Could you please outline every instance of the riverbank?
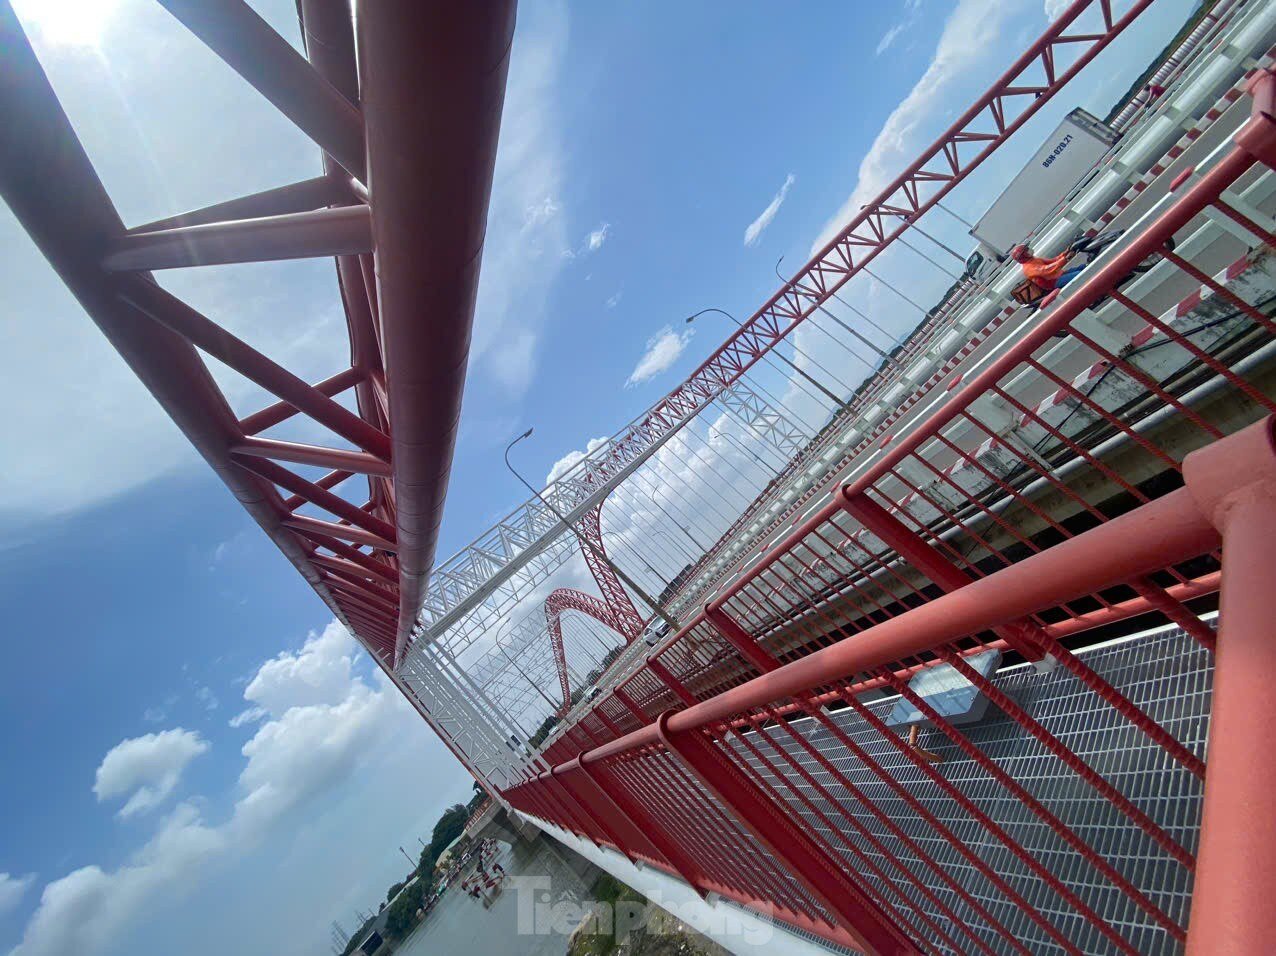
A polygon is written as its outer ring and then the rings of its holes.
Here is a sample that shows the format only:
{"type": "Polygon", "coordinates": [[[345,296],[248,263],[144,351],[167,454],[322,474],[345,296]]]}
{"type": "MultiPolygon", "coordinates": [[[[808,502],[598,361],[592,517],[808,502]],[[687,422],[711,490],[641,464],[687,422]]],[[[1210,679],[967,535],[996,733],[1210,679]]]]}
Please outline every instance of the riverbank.
{"type": "Polygon", "coordinates": [[[594,903],[591,913],[586,916],[569,938],[566,956],[729,956],[727,950],[651,904],[647,899],[627,885],[604,872],[589,890],[594,903]],[[641,919],[639,925],[633,926],[634,918],[641,919]]]}
{"type": "Polygon", "coordinates": [[[500,891],[488,907],[464,893],[459,885],[451,886],[423,922],[396,946],[395,956],[435,956],[441,952],[476,956],[499,953],[503,956],[562,956],[567,951],[568,939],[578,919],[564,925],[562,920],[544,917],[545,910],[565,901],[578,906],[589,898],[589,890],[600,872],[590,864],[547,837],[541,836],[511,846],[500,842],[493,862],[500,862],[507,874],[500,891]]]}

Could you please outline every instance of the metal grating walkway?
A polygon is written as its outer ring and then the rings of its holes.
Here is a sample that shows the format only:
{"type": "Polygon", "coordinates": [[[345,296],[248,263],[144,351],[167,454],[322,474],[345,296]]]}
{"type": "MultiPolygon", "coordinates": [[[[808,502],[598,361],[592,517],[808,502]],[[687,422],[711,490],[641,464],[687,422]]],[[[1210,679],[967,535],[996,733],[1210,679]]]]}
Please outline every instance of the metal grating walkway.
{"type": "MultiPolygon", "coordinates": [[[[1045,674],[1023,664],[998,672],[994,682],[1191,852],[1196,849],[1201,808],[1202,783],[1060,668],[1045,674]]],[[[1103,798],[992,705],[983,720],[962,732],[1178,923],[1186,922],[1191,878],[1103,798]]],[[[922,733],[919,745],[944,757],[937,769],[1144,954],[1177,951],[1177,944],[1016,798],[1004,791],[945,737],[934,731],[922,733]]],[[[1207,731],[1212,671],[1210,655],[1182,630],[1171,629],[1082,652],[1087,663],[1202,759],[1207,731]]],[[[1115,952],[1111,944],[951,798],[939,792],[896,748],[851,711],[833,713],[835,723],[1085,953],[1115,952]]],[[[865,766],[858,763],[828,730],[803,717],[789,726],[827,758],[1035,954],[1064,951],[865,766]]],[[[937,895],[993,952],[1011,952],[983,918],[929,873],[924,863],[790,737],[771,735],[842,807],[834,807],[809,783],[799,787],[828,820],[850,814],[937,895]]],[[[891,878],[889,886],[850,853],[843,853],[848,866],[859,871],[876,892],[895,902],[902,894],[963,944],[969,942],[862,833],[833,833],[810,809],[791,799],[790,808],[836,847],[847,840],[891,878]]],[[[785,790],[767,767],[736,741],[735,752],[780,793],[785,790]]],[[[883,720],[897,699],[892,695],[869,706],[883,720]]],[[[935,933],[927,941],[942,953],[956,951],[935,933]]]]}

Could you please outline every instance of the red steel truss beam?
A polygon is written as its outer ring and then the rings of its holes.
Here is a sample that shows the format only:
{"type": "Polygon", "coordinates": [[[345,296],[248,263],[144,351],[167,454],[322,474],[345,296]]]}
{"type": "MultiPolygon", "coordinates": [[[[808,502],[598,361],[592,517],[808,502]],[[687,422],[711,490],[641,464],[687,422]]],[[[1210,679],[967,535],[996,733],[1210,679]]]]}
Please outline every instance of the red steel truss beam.
{"type": "Polygon", "coordinates": [[[513,24],[513,3],[456,8],[444,3],[377,3],[364,12],[366,105],[375,118],[376,144],[365,143],[350,5],[339,0],[305,0],[301,11],[315,20],[305,32],[312,65],[240,0],[214,4],[168,0],[163,5],[324,149],[324,175],[125,230],[10,10],[0,24],[7,63],[0,96],[8,122],[0,140],[0,192],[81,303],[200,452],[337,614],[384,663],[393,666],[419,611],[439,520],[459,405],[513,24]],[[351,340],[351,365],[313,386],[160,287],[146,272],[159,268],[335,255],[351,340]],[[273,395],[274,403],[237,421],[198,353],[211,355],[273,395]],[[332,447],[283,441],[260,433],[300,414],[332,433],[332,447]],[[337,495],[333,489],[355,475],[367,476],[368,501],[337,495]],[[352,566],[394,587],[392,592],[350,581],[352,566]],[[279,463],[324,467],[329,473],[312,482],[279,463]],[[389,627],[369,610],[387,600],[395,609],[389,627]],[[333,399],[353,387],[357,414],[333,399]],[[305,503],[335,519],[294,513],[305,503]],[[379,171],[372,191],[364,186],[368,167],[379,171]],[[401,351],[391,373],[382,356],[401,351]],[[377,275],[389,283],[384,296],[374,287],[377,275]]]}
{"type": "Polygon", "coordinates": [[[223,362],[255,383],[292,404],[352,443],[382,458],[388,457],[390,442],[384,434],[328,397],[319,393],[305,381],[245,343],[152,281],[138,278],[126,284],[120,296],[142,313],[181,335],[194,345],[223,362]]]}
{"type": "Polygon", "coordinates": [[[360,0],[357,7],[358,55],[376,255],[377,291],[391,428],[400,589],[394,664],[402,658],[426,595],[458,424],[515,14],[514,0],[461,4],[407,0],[360,0]]]}
{"type": "Polygon", "coordinates": [[[366,163],[363,130],[358,109],[315,70],[284,38],[274,31],[244,0],[226,0],[212,5],[202,0],[159,0],[164,7],[358,180],[364,180],[366,163]]]}
{"type": "Polygon", "coordinates": [[[280,497],[269,484],[238,467],[232,460],[228,449],[242,437],[236,419],[194,347],[180,335],[156,323],[118,295],[118,288],[101,267],[102,253],[126,231],[62,109],[10,6],[0,3],[0,45],[5,51],[5,68],[0,71],[0,108],[6,119],[0,126],[0,195],[84,309],[189,440],[255,520],[340,619],[347,620],[339,602],[324,585],[301,540],[280,525],[280,497]]]}
{"type": "Polygon", "coordinates": [[[351,200],[350,186],[336,177],[324,175],[205,207],[132,228],[126,234],[130,236],[175,228],[275,216],[308,211],[351,200]]]}
{"type": "Polygon", "coordinates": [[[602,502],[582,516],[573,528],[582,542],[582,554],[591,573],[614,620],[608,625],[620,632],[628,644],[641,634],[644,625],[644,621],[612,567],[605,559],[606,551],[601,528],[602,502]]]}
{"type": "Polygon", "coordinates": [[[354,472],[367,475],[386,476],[390,475],[390,465],[382,459],[366,453],[246,436],[231,449],[236,455],[261,457],[354,472]]]}
{"type": "MultiPolygon", "coordinates": [[[[254,435],[283,422],[297,414],[299,409],[285,401],[280,401],[241,420],[239,424],[245,435],[254,435]]],[[[312,386],[316,391],[330,398],[343,392],[348,388],[359,384],[367,377],[362,369],[356,366],[338,373],[312,386]]]]}
{"type": "Polygon", "coordinates": [[[196,224],[130,234],[120,238],[104,258],[104,265],[111,271],[139,271],[231,263],[256,262],[372,252],[370,208],[361,204],[262,217],[196,224]]]}

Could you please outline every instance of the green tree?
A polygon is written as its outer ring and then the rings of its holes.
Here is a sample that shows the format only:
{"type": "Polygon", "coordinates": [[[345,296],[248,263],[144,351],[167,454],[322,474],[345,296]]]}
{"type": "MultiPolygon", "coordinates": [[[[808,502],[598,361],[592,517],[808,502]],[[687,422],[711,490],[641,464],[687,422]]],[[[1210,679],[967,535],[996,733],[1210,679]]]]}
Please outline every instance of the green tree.
{"type": "Polygon", "coordinates": [[[446,847],[454,841],[463,832],[465,823],[468,817],[468,813],[464,804],[455,804],[443,813],[433,829],[430,845],[432,860],[436,861],[446,847]]]}
{"type": "Polygon", "coordinates": [[[429,845],[422,850],[419,860],[418,873],[428,878],[432,876],[435,864],[444,849],[463,832],[465,823],[468,818],[468,810],[464,804],[455,804],[444,811],[434,827],[429,845]]]}
{"type": "Polygon", "coordinates": [[[386,930],[388,935],[397,938],[402,938],[408,934],[416,924],[416,911],[421,908],[427,886],[429,885],[425,879],[418,878],[407,886],[401,894],[390,904],[386,920],[386,930]]]}
{"type": "Polygon", "coordinates": [[[389,903],[395,896],[404,887],[405,883],[403,882],[396,882],[389,887],[386,897],[386,902],[389,903]]]}
{"type": "Polygon", "coordinates": [[[534,749],[540,746],[559,721],[559,718],[552,714],[547,716],[538,729],[532,736],[529,741],[529,746],[534,749]]]}

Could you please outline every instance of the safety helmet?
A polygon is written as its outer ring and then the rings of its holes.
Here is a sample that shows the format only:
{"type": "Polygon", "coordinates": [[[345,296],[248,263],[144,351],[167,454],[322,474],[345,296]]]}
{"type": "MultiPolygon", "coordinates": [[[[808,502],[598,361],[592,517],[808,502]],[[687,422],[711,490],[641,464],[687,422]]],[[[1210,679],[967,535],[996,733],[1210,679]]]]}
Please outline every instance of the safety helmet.
{"type": "Polygon", "coordinates": [[[1018,244],[1010,250],[1009,254],[1012,259],[1018,262],[1022,262],[1030,256],[1029,248],[1024,244],[1018,244]]]}

